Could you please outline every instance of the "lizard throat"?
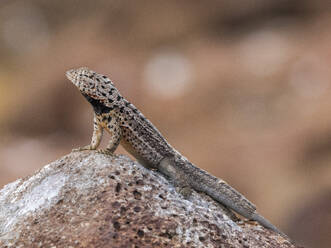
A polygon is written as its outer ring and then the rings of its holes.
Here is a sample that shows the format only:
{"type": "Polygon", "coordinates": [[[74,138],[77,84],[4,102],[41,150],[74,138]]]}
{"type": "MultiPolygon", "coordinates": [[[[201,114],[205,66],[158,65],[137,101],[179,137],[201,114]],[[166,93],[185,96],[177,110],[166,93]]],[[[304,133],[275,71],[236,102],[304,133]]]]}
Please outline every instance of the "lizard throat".
{"type": "Polygon", "coordinates": [[[94,111],[98,114],[108,113],[113,109],[109,107],[108,107],[103,104],[98,100],[95,99],[91,97],[86,94],[83,94],[83,95],[87,100],[93,107],[94,111]]]}

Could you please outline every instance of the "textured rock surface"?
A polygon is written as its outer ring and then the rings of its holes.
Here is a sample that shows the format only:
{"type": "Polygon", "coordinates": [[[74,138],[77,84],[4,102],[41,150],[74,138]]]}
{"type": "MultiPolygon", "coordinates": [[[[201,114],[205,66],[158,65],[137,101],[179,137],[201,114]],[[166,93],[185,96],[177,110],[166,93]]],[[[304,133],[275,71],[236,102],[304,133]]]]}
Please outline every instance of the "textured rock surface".
{"type": "Polygon", "coordinates": [[[235,222],[227,216],[227,211],[206,196],[195,193],[187,200],[177,193],[171,184],[164,178],[155,172],[148,170],[124,156],[109,157],[95,152],[81,152],[70,154],[46,166],[32,176],[21,179],[5,186],[0,192],[0,247],[142,247],[296,247],[281,237],[261,227],[251,223],[235,222]]]}

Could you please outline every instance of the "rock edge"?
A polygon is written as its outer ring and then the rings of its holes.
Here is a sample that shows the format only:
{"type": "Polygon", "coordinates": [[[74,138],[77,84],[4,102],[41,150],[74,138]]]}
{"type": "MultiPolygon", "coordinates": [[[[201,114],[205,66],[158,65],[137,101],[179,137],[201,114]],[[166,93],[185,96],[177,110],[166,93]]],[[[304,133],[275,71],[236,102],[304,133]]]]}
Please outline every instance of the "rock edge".
{"type": "Polygon", "coordinates": [[[205,195],[194,192],[189,200],[177,193],[171,183],[158,173],[147,169],[123,155],[109,156],[92,151],[71,153],[45,166],[34,174],[6,185],[0,192],[0,247],[149,247],[298,247],[273,232],[253,223],[236,222],[231,218],[228,211],[205,195]]]}

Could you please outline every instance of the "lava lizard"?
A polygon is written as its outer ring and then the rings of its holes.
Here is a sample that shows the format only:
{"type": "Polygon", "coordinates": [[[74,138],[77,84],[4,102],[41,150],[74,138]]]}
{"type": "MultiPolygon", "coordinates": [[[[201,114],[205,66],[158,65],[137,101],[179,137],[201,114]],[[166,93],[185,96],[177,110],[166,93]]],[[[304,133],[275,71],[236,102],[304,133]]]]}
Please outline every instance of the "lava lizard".
{"type": "Polygon", "coordinates": [[[152,123],[132,104],[122,96],[109,78],[101,74],[95,72],[85,67],[66,71],[67,78],[79,89],[81,93],[93,107],[94,111],[94,128],[91,144],[74,150],[95,150],[99,146],[104,129],[110,133],[111,137],[108,145],[106,149],[101,151],[112,154],[120,144],[141,163],[146,167],[152,169],[156,169],[168,177],[185,192],[185,189],[193,189],[199,192],[203,192],[211,197],[218,202],[233,210],[249,220],[257,221],[261,225],[278,233],[285,237],[288,237],[279,230],[261,215],[257,213],[255,205],[248,200],[241,194],[224,181],[207,173],[207,172],[195,166],[171,146],[152,123]]]}

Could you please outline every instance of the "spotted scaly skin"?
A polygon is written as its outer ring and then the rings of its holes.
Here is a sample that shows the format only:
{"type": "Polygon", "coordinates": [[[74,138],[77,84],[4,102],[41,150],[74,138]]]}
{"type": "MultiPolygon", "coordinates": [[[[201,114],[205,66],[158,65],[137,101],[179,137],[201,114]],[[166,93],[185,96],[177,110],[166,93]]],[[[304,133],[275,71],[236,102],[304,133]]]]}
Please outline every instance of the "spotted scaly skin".
{"type": "Polygon", "coordinates": [[[256,221],[263,226],[287,237],[268,221],[256,212],[256,207],[241,194],[224,181],[213,176],[195,166],[171,146],[152,123],[131,103],[122,97],[120,93],[109,78],[101,74],[95,72],[85,67],[73,69],[66,72],[67,78],[79,89],[81,93],[90,103],[94,110],[94,129],[91,144],[74,150],[94,150],[98,148],[104,129],[112,135],[106,150],[100,150],[105,153],[112,154],[120,144],[140,162],[145,166],[149,168],[158,170],[166,176],[177,186],[182,189],[182,193],[189,192],[191,188],[197,191],[206,193],[215,200],[233,210],[248,219],[256,221]]]}

